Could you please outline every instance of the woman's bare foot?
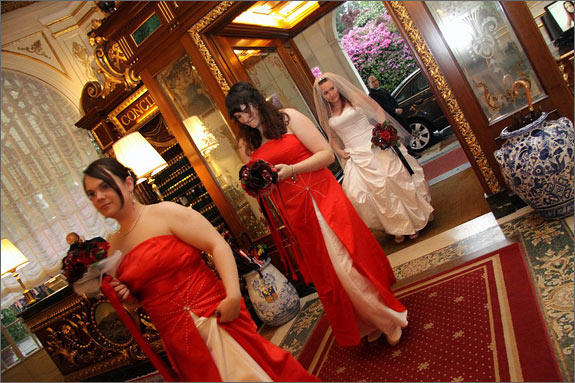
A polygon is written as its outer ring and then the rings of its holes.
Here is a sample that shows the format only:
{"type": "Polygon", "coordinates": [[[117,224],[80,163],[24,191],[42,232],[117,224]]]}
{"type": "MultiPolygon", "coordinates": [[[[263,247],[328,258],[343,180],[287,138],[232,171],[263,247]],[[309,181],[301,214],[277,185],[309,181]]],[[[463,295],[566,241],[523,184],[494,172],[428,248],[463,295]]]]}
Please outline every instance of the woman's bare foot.
{"type": "Polygon", "coordinates": [[[415,239],[419,237],[419,232],[415,232],[414,234],[410,235],[409,236],[410,239],[415,239]]]}
{"type": "Polygon", "coordinates": [[[370,343],[372,343],[376,341],[380,338],[383,333],[379,330],[376,330],[367,335],[367,341],[370,343]]]}
{"type": "Polygon", "coordinates": [[[388,343],[392,346],[394,346],[398,344],[401,338],[402,332],[402,328],[398,326],[393,330],[392,334],[388,335],[386,333],[386,339],[388,343]]]}
{"type": "Polygon", "coordinates": [[[404,242],[405,238],[405,236],[403,235],[395,235],[395,239],[394,237],[396,243],[398,244],[404,242]]]}

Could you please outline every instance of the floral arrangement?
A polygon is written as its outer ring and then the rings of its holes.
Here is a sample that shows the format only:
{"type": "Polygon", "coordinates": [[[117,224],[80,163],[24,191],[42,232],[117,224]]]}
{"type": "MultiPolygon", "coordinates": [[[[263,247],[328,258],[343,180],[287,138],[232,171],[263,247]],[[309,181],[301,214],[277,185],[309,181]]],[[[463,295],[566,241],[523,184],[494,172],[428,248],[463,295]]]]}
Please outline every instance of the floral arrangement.
{"type": "Polygon", "coordinates": [[[389,147],[399,147],[400,143],[397,131],[391,124],[387,119],[383,123],[379,123],[373,128],[371,142],[373,147],[377,147],[381,149],[385,149],[389,147]]]}
{"type": "Polygon", "coordinates": [[[265,254],[266,250],[266,245],[258,245],[250,244],[249,250],[242,249],[236,240],[230,233],[226,231],[222,235],[231,248],[238,268],[239,275],[243,275],[249,272],[260,269],[266,261],[267,257],[265,254]]]}
{"type": "Polygon", "coordinates": [[[243,189],[251,196],[256,198],[265,195],[271,191],[273,186],[277,183],[278,177],[277,171],[267,162],[261,159],[255,161],[251,161],[245,165],[240,169],[239,176],[243,189]]]}
{"type": "Polygon", "coordinates": [[[63,260],[63,273],[70,284],[72,284],[82,278],[89,266],[107,257],[109,247],[109,243],[101,239],[93,239],[77,244],[71,249],[63,260]]]}

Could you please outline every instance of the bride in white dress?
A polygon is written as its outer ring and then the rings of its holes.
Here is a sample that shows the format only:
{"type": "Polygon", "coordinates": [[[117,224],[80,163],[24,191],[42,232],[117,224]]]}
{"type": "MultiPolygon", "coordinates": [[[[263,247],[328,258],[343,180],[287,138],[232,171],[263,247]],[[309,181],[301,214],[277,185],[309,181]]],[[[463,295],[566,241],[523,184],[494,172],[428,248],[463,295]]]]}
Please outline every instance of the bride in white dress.
{"type": "Polygon", "coordinates": [[[408,142],[409,134],[393,117],[386,115],[384,111],[376,102],[345,79],[332,73],[326,73],[316,79],[314,85],[314,99],[321,126],[328,136],[331,145],[341,162],[345,175],[342,187],[357,211],[369,228],[383,231],[394,236],[397,243],[403,242],[406,236],[414,239],[433,217],[429,187],[424,177],[423,170],[416,160],[409,155],[404,145],[400,145],[400,150],[415,174],[410,174],[396,153],[390,148],[384,150],[371,147],[372,130],[377,123],[388,119],[397,130],[402,142],[408,142]]]}

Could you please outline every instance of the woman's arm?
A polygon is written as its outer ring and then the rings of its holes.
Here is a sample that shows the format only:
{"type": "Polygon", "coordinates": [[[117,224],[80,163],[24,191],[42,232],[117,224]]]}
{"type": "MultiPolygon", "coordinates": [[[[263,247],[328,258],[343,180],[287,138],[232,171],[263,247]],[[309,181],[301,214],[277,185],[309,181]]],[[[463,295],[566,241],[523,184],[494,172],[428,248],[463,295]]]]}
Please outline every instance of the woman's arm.
{"type": "Polygon", "coordinates": [[[245,142],[244,138],[240,138],[238,141],[238,148],[240,159],[244,164],[250,161],[251,159],[251,152],[249,151],[248,150],[246,142],[245,142]]]}
{"type": "Polygon", "coordinates": [[[348,150],[347,152],[343,143],[337,134],[334,133],[330,128],[327,133],[328,135],[329,143],[333,150],[340,159],[346,160],[350,158],[350,154],[348,150]]]}
{"type": "Polygon", "coordinates": [[[327,167],[335,160],[333,152],[329,144],[311,120],[295,109],[288,108],[282,111],[289,115],[290,121],[288,127],[288,131],[296,135],[302,143],[313,155],[306,159],[295,164],[278,164],[274,166],[278,171],[279,182],[292,176],[294,172],[297,174],[314,171],[327,167]]]}
{"type": "Polygon", "coordinates": [[[161,210],[159,219],[163,219],[167,222],[168,228],[176,237],[196,248],[212,255],[226,292],[226,297],[221,301],[216,310],[222,323],[231,321],[239,317],[241,295],[237,268],[231,248],[220,234],[205,217],[193,209],[169,202],[156,205],[156,209],[161,210]]]}
{"type": "Polygon", "coordinates": [[[366,108],[366,113],[368,113],[368,116],[375,118],[377,122],[381,123],[387,119],[387,116],[383,108],[373,99],[367,95],[361,92],[357,92],[355,96],[356,100],[360,102],[360,106],[366,108]]]}

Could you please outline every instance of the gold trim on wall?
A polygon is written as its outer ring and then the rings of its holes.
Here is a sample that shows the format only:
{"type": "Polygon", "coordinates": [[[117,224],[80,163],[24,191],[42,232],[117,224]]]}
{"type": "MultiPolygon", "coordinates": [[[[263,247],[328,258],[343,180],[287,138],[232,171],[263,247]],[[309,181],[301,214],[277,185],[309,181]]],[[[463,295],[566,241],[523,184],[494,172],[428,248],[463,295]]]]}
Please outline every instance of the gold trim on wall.
{"type": "Polygon", "coordinates": [[[213,57],[201,37],[200,32],[215,20],[235,3],[234,1],[225,1],[220,3],[202,18],[188,30],[192,37],[192,38],[217,81],[221,89],[226,93],[229,91],[230,87],[216,63],[213,57]]]}
{"type": "Polygon", "coordinates": [[[59,37],[67,33],[80,28],[78,24],[75,24],[71,26],[56,32],[52,33],[52,37],[55,38],[59,37]]]}
{"type": "Polygon", "coordinates": [[[18,39],[2,45],[1,53],[11,54],[25,58],[37,62],[46,66],[60,73],[68,79],[70,80],[71,78],[57,53],[53,48],[49,40],[43,32],[44,31],[38,31],[31,34],[22,37],[18,39]],[[29,55],[21,53],[8,50],[6,48],[17,45],[20,42],[33,36],[39,34],[46,43],[48,45],[49,51],[54,57],[54,58],[60,67],[59,69],[50,63],[39,59],[29,55]]]}
{"type": "Polygon", "coordinates": [[[493,170],[489,164],[483,151],[465,116],[451,90],[445,78],[438,67],[438,65],[429,49],[419,31],[415,26],[412,19],[404,5],[399,1],[390,1],[391,8],[401,23],[418,55],[423,62],[435,85],[448,108],[456,123],[455,127],[463,137],[466,145],[472,154],[477,165],[492,194],[503,190],[497,179],[493,170]]]}

